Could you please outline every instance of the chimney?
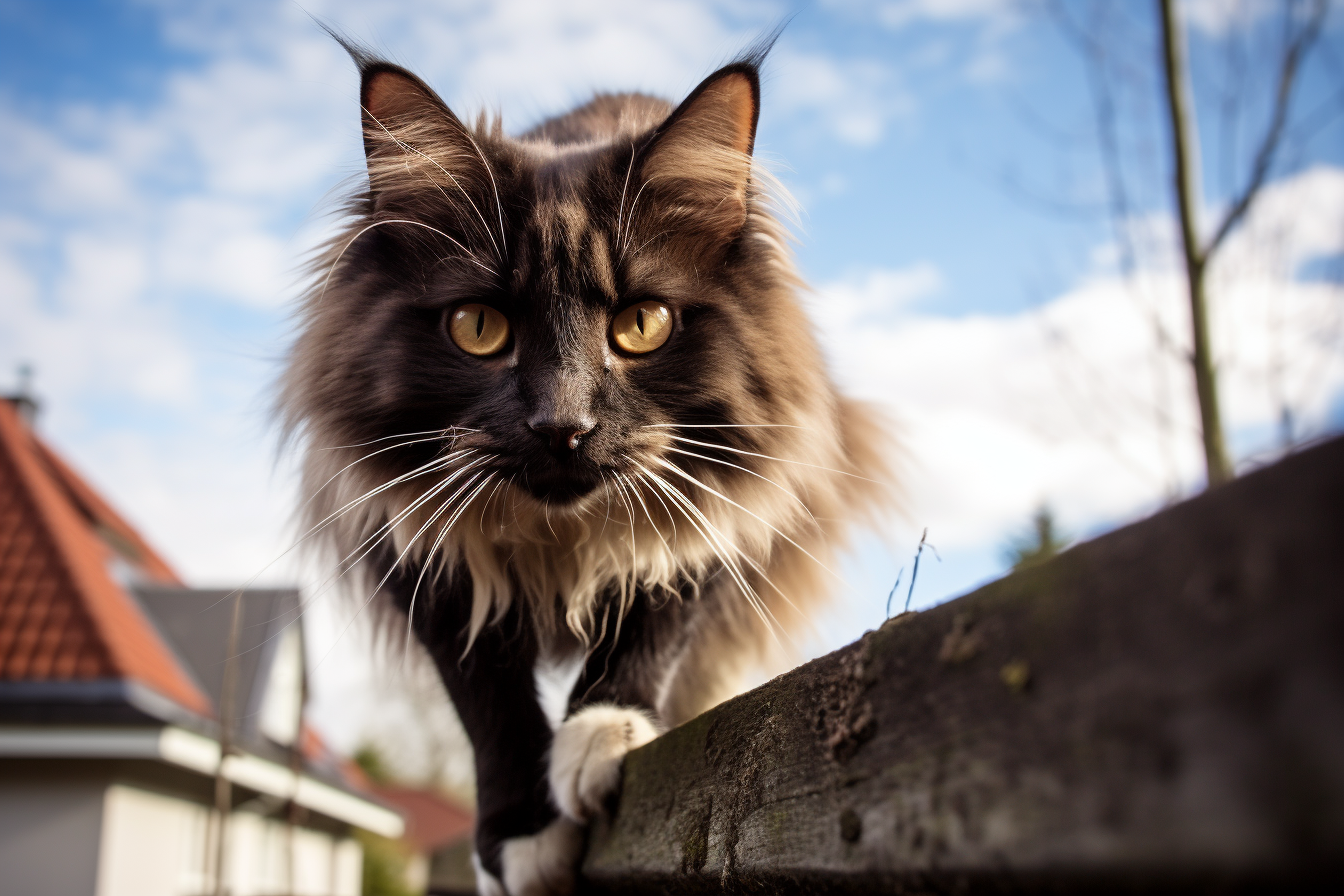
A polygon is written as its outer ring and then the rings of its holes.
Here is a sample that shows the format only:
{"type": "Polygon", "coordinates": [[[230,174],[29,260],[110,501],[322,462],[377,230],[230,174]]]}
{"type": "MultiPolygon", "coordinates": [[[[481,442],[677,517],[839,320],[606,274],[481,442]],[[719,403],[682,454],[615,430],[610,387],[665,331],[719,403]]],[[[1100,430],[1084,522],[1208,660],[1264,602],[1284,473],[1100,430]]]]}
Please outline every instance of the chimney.
{"type": "Polygon", "coordinates": [[[33,427],[37,416],[40,410],[40,403],[33,394],[32,389],[33,370],[31,365],[25,363],[18,366],[18,385],[15,391],[3,398],[15,407],[20,417],[26,422],[29,427],[33,427]]]}

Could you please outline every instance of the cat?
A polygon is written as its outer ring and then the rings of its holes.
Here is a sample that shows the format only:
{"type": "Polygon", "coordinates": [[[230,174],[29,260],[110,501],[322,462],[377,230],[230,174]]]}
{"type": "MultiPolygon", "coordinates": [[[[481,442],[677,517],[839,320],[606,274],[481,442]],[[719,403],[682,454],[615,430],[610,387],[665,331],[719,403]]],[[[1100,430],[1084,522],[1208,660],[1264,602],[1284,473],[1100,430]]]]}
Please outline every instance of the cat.
{"type": "Polygon", "coordinates": [[[829,566],[854,524],[887,502],[887,436],[873,410],[836,392],[797,294],[802,288],[766,174],[752,162],[767,41],[707,78],[678,105],[638,93],[606,94],[513,138],[485,116],[465,123],[418,77],[337,36],[358,64],[368,186],[347,201],[344,228],[319,254],[280,388],[286,430],[303,441],[307,522],[419,640],[434,661],[474,747],[478,795],[475,860],[481,894],[553,894],[573,888],[584,824],[605,808],[619,786],[623,755],[734,693],[742,672],[773,657],[822,602],[834,583],[829,566]],[[562,723],[554,731],[537,697],[536,668],[567,657],[581,664],[562,723]]]}

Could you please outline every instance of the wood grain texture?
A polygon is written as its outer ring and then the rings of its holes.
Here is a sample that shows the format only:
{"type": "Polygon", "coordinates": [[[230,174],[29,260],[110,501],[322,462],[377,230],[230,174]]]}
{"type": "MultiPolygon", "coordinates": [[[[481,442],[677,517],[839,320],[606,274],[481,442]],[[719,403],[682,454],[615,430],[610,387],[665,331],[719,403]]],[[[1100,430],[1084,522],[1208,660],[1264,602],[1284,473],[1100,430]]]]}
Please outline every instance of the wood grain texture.
{"type": "Polygon", "coordinates": [[[933,609],[896,618],[856,642],[716,708],[629,755],[613,816],[594,827],[584,868],[588,893],[846,892],[1230,891],[1273,885],[1312,885],[1339,874],[1344,857],[1344,440],[1334,440],[933,609]]]}

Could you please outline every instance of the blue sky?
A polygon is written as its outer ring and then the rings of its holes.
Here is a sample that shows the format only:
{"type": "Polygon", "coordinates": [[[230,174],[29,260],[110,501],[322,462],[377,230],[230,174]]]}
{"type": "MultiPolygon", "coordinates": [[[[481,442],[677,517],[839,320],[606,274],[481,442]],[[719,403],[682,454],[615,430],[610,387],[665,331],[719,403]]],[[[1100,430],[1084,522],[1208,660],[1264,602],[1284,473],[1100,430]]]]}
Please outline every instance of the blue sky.
{"type": "MultiPolygon", "coordinates": [[[[1186,326],[1174,261],[1151,21],[1143,4],[1063,3],[1079,22],[1100,14],[1129,207],[1122,223],[1109,216],[1089,69],[1043,6],[997,0],[832,1],[798,7],[766,0],[551,3],[538,0],[361,3],[325,0],[304,7],[424,75],[458,111],[497,107],[515,131],[586,98],[595,89],[644,89],[675,98],[786,15],[795,14],[767,65],[758,150],[803,206],[796,254],[815,292],[807,298],[842,386],[882,404],[900,422],[908,512],[861,548],[845,574],[852,586],[808,650],[834,648],[880,620],[888,587],[927,527],[944,560],[922,563],[915,606],[947,598],[1003,570],[1002,545],[1047,501],[1071,533],[1093,535],[1197,490],[1201,479],[1188,377],[1179,361],[1186,326]]],[[[360,173],[354,67],[296,4],[281,0],[193,3],[0,1],[0,385],[22,361],[36,367],[43,431],[197,583],[245,581],[285,547],[293,478],[287,458],[277,459],[267,408],[303,256],[328,230],[339,183],[360,173]]],[[[1293,110],[1291,139],[1259,204],[1215,271],[1215,328],[1233,443],[1244,464],[1276,452],[1279,411],[1291,408],[1299,440],[1344,426],[1344,301],[1338,288],[1344,239],[1344,29],[1334,8],[1293,110]]],[[[1269,97],[1264,52],[1277,36],[1274,4],[1249,0],[1187,1],[1209,219],[1242,176],[1269,97]]],[[[273,581],[306,574],[282,563],[265,574],[273,581]]]]}

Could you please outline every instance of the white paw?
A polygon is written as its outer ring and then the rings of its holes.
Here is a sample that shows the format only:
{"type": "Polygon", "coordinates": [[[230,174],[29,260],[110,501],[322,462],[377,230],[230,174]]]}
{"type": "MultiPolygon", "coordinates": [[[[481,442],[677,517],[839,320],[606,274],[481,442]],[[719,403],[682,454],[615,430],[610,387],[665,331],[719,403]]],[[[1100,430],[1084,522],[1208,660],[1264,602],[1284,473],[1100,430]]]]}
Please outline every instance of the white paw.
{"type": "Polygon", "coordinates": [[[655,739],[661,733],[653,719],[642,710],[599,704],[584,708],[564,722],[555,734],[550,757],[549,780],[552,796],[562,815],[579,822],[585,822],[603,809],[604,800],[619,787],[622,761],[626,753],[655,739]]]}
{"type": "Polygon", "coordinates": [[[533,836],[505,839],[501,849],[502,882],[484,869],[474,852],[472,858],[479,896],[568,896],[574,888],[576,871],[583,847],[583,831],[581,827],[561,817],[533,836]]]}

